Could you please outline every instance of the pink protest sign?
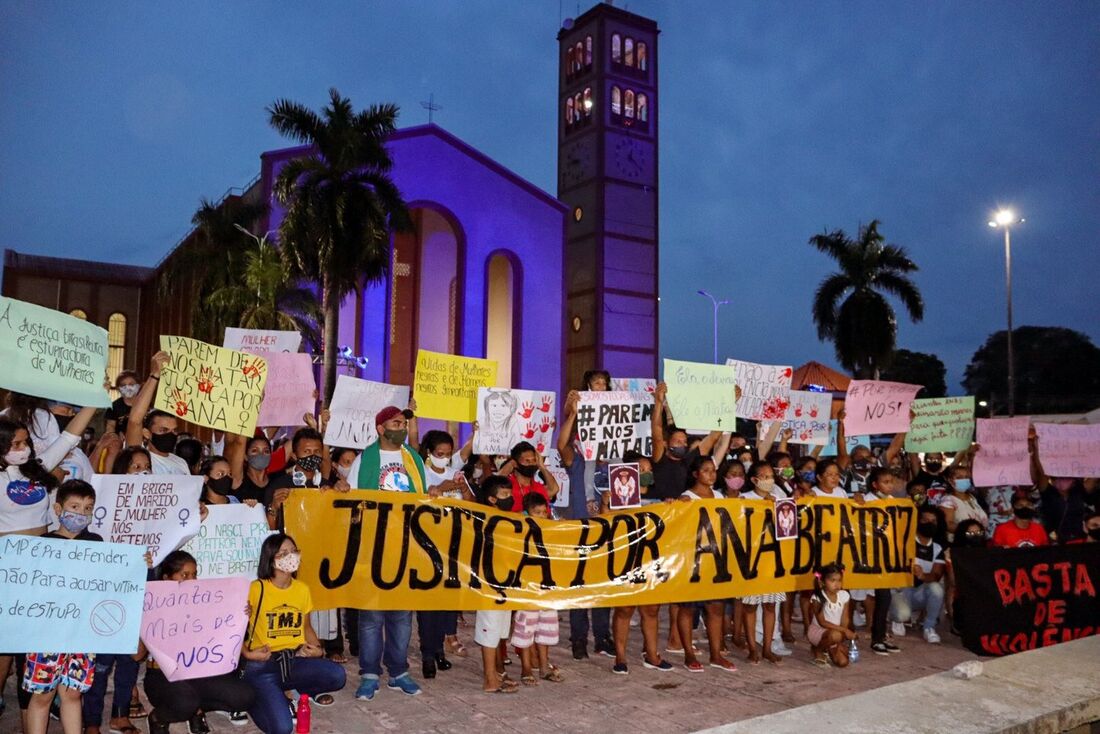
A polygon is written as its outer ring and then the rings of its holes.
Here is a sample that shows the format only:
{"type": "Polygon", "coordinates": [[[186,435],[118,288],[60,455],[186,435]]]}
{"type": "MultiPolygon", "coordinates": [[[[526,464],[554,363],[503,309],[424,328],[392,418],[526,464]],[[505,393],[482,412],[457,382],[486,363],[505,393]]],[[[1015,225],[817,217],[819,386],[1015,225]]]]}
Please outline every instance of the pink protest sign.
{"type": "Polygon", "coordinates": [[[263,401],[260,408],[257,425],[264,427],[273,426],[303,426],[304,413],[314,413],[316,388],[310,355],[301,353],[271,352],[264,354],[268,368],[268,374],[263,401]]]}
{"type": "Polygon", "coordinates": [[[1094,425],[1049,424],[1037,423],[1035,427],[1038,439],[1038,452],[1045,474],[1052,477],[1100,477],[1100,424],[1094,425]]]}
{"type": "Polygon", "coordinates": [[[140,637],[168,680],[175,681],[226,674],[236,668],[248,623],[246,611],[249,580],[242,577],[185,581],[159,581],[146,583],[140,637]]]}
{"type": "Polygon", "coordinates": [[[976,419],[976,440],[980,448],[974,457],[973,470],[973,481],[975,486],[982,487],[1016,485],[1030,486],[1032,482],[1028,446],[1029,418],[1025,416],[1016,418],[976,419]]]}
{"type": "Polygon", "coordinates": [[[895,382],[868,380],[852,380],[848,388],[845,407],[844,430],[847,435],[872,434],[892,434],[908,431],[910,422],[910,407],[921,386],[895,382]]]}

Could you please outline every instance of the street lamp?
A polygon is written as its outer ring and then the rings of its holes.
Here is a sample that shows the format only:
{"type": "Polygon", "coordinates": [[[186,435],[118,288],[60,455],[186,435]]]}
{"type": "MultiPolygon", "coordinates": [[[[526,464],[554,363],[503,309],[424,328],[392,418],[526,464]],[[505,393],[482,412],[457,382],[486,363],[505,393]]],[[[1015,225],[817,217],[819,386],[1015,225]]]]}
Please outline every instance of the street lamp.
{"type": "Polygon", "coordinates": [[[1023,223],[1025,219],[1017,217],[1014,211],[1007,209],[1001,209],[995,213],[994,218],[987,224],[992,228],[1004,228],[1005,272],[1007,315],[1008,407],[1008,413],[1011,418],[1015,413],[1015,379],[1013,345],[1012,301],[1011,280],[1011,249],[1010,230],[1013,225],[1023,223]]]}
{"type": "Polygon", "coordinates": [[[718,300],[713,296],[704,290],[698,290],[697,293],[710,299],[713,305],[713,349],[714,355],[713,359],[715,364],[718,364],[718,312],[720,307],[729,303],[729,300],[718,300]]]}

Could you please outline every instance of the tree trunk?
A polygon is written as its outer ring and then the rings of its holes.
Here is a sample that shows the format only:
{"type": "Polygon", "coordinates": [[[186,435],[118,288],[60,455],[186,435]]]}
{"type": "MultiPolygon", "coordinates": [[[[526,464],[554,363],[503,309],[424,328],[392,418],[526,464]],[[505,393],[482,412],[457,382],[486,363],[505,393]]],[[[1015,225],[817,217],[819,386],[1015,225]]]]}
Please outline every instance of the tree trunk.
{"type": "Polygon", "coordinates": [[[337,351],[339,311],[339,299],[334,296],[327,277],[323,280],[322,291],[322,306],[324,319],[323,346],[322,406],[326,409],[330,405],[335,388],[337,372],[337,351]]]}

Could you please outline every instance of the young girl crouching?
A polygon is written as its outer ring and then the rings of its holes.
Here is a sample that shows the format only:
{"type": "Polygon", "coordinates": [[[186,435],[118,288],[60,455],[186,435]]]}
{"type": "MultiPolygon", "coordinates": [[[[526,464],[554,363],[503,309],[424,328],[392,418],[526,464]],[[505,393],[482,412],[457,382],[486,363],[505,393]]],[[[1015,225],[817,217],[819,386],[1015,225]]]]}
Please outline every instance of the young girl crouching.
{"type": "Polygon", "coordinates": [[[857,639],[856,633],[850,629],[851,613],[849,593],[843,589],[843,566],[837,563],[825,565],[815,573],[815,589],[811,602],[811,612],[812,618],[807,634],[814,656],[814,664],[824,668],[831,664],[844,668],[849,664],[848,646],[845,642],[857,639]]]}

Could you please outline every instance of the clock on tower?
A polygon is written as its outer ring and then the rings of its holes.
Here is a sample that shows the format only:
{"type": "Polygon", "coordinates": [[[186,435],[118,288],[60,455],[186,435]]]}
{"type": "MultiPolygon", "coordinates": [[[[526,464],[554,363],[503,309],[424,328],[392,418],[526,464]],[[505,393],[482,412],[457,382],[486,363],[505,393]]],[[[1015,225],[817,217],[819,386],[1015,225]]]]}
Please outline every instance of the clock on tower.
{"type": "Polygon", "coordinates": [[[658,155],[657,25],[654,21],[602,2],[575,19],[566,20],[559,34],[558,198],[569,206],[566,261],[567,389],[579,387],[584,371],[597,368],[607,369],[615,377],[657,377],[658,348],[658,155]]]}

